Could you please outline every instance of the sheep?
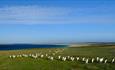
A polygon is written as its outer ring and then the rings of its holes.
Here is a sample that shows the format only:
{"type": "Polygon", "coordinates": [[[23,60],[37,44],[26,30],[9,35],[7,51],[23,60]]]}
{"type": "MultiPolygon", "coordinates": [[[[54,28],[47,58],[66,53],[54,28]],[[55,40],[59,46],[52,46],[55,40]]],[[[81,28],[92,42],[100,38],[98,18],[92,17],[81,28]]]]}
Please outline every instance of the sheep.
{"type": "Polygon", "coordinates": [[[29,56],[25,54],[21,55],[24,57],[28,57],[29,56]]]}
{"type": "Polygon", "coordinates": [[[39,56],[42,58],[45,56],[43,55],[39,56]]]}
{"type": "Polygon", "coordinates": [[[49,54],[45,54],[46,58],[48,55],[49,54]]]}
{"type": "Polygon", "coordinates": [[[107,59],[103,62],[106,63],[107,63],[107,59]]]}
{"type": "Polygon", "coordinates": [[[35,56],[40,56],[40,54],[36,53],[35,56]]]}
{"type": "Polygon", "coordinates": [[[31,57],[35,56],[33,55],[35,54],[31,54],[31,57]]]}
{"type": "Polygon", "coordinates": [[[31,57],[36,59],[38,56],[36,55],[32,55],[31,57]]]}
{"type": "Polygon", "coordinates": [[[90,59],[86,59],[85,63],[88,64],[89,60],[90,59]]]}
{"type": "Polygon", "coordinates": [[[101,64],[103,62],[104,58],[101,58],[99,60],[101,64]]]}
{"type": "Polygon", "coordinates": [[[85,57],[81,59],[83,60],[81,61],[85,61],[85,57]]]}
{"type": "Polygon", "coordinates": [[[93,63],[95,59],[93,57],[91,61],[93,63]]]}
{"type": "Polygon", "coordinates": [[[22,57],[22,55],[19,55],[19,57],[22,57]]]}
{"type": "Polygon", "coordinates": [[[77,57],[76,57],[77,61],[81,58],[77,57]]]}
{"type": "Polygon", "coordinates": [[[12,58],[12,55],[8,56],[11,58],[12,58]]]}
{"type": "Polygon", "coordinates": [[[111,63],[114,63],[115,62],[115,58],[114,60],[113,58],[111,63]]]}
{"type": "Polygon", "coordinates": [[[71,56],[67,56],[68,60],[70,57],[71,56]]]}
{"type": "Polygon", "coordinates": [[[62,57],[62,60],[65,61],[66,61],[66,57],[62,57]]]}
{"type": "Polygon", "coordinates": [[[55,59],[53,58],[55,57],[50,57],[51,60],[55,59]]]}
{"type": "Polygon", "coordinates": [[[58,56],[58,59],[61,59],[61,56],[58,56]]]}
{"type": "Polygon", "coordinates": [[[22,55],[16,55],[16,57],[22,57],[22,55]]]}
{"type": "Polygon", "coordinates": [[[97,61],[99,61],[99,57],[97,57],[97,61]]]}
{"type": "Polygon", "coordinates": [[[16,58],[16,55],[12,55],[13,58],[16,58]]]}
{"type": "Polygon", "coordinates": [[[46,57],[49,59],[50,59],[51,56],[46,57]]]}
{"type": "Polygon", "coordinates": [[[73,57],[69,58],[72,60],[70,61],[74,61],[75,58],[73,57]]]}
{"type": "Polygon", "coordinates": [[[19,57],[19,55],[16,55],[16,57],[19,57]]]}
{"type": "Polygon", "coordinates": [[[36,56],[32,57],[36,59],[38,57],[36,56]]]}

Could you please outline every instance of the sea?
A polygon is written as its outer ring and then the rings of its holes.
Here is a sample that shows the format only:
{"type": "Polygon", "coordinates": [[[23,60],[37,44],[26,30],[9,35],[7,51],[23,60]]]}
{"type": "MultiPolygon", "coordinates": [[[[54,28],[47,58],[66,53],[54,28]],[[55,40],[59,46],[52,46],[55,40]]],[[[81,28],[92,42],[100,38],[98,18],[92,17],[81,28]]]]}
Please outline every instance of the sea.
{"type": "Polygon", "coordinates": [[[68,46],[66,45],[43,45],[29,44],[2,44],[4,45],[0,45],[0,50],[16,50],[23,49],[27,49],[40,48],[63,48],[68,46]]]}

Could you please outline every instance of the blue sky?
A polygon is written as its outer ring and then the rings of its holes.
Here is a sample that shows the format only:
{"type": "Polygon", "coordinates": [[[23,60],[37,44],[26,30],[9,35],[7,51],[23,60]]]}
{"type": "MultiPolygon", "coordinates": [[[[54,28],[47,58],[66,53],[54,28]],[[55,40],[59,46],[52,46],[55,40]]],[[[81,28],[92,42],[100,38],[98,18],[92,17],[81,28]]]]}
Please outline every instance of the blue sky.
{"type": "Polygon", "coordinates": [[[37,44],[46,43],[59,43],[86,42],[114,42],[115,40],[115,1],[113,0],[0,0],[0,42],[1,44],[14,43],[33,43],[37,44]]]}

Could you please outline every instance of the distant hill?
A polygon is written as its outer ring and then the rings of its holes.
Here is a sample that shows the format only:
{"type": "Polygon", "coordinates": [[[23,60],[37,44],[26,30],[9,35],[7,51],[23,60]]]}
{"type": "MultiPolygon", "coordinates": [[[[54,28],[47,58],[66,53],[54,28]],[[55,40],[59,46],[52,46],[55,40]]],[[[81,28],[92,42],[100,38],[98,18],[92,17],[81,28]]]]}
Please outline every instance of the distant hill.
{"type": "Polygon", "coordinates": [[[115,42],[85,42],[83,43],[72,44],[68,46],[70,47],[79,47],[92,46],[99,46],[103,47],[108,46],[115,46],[115,42]]]}

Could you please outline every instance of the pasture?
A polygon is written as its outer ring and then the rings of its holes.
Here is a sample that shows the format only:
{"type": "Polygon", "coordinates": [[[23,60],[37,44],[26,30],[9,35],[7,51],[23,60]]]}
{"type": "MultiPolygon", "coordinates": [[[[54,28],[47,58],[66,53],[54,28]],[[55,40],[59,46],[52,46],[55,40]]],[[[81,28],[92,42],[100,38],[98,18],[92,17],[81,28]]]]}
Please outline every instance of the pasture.
{"type": "Polygon", "coordinates": [[[18,50],[14,50],[0,51],[0,70],[115,70],[115,63],[114,61],[112,62],[115,56],[115,46],[101,47],[95,47],[91,46],[93,47],[75,47],[69,48],[71,47],[61,48],[46,48],[32,49],[18,50]],[[99,59],[103,58],[103,62],[97,61],[97,57],[101,58],[99,59]],[[76,59],[79,57],[79,60],[76,59]],[[94,60],[92,63],[93,58],[94,60]],[[88,60],[88,64],[87,62],[88,60]]]}

